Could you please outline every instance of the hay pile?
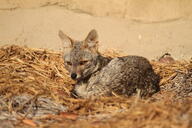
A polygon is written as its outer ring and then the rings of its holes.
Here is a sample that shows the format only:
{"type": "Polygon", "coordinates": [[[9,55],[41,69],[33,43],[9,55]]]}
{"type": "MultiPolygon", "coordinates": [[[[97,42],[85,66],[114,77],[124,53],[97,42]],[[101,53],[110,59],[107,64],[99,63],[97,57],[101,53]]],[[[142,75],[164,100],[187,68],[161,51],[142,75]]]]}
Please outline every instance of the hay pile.
{"type": "MultiPolygon", "coordinates": [[[[168,64],[161,63],[157,61],[152,61],[152,64],[155,70],[161,77],[161,91],[150,98],[146,99],[140,99],[135,96],[128,98],[117,96],[100,98],[92,100],[76,99],[71,98],[70,92],[75,82],[69,78],[67,72],[64,68],[62,56],[61,54],[50,51],[39,49],[30,49],[26,47],[13,45],[9,46],[0,47],[0,123],[1,121],[0,127],[68,127],[79,128],[104,127],[108,128],[125,127],[130,127],[139,128],[143,127],[150,128],[156,127],[161,128],[167,127],[182,128],[191,128],[192,126],[192,63],[185,61],[168,64]]],[[[115,57],[121,55],[113,51],[103,53],[107,56],[115,57]]]]}

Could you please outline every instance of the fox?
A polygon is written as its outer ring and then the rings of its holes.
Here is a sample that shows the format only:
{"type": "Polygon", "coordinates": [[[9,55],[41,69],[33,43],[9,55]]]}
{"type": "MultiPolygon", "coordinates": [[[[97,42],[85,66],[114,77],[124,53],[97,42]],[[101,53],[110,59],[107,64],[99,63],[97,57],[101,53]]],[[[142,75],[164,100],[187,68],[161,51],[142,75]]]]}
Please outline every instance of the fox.
{"type": "Polygon", "coordinates": [[[145,57],[132,55],[125,56],[113,58],[104,56],[99,52],[98,47],[99,42],[98,39],[98,34],[96,30],[92,29],[88,34],[86,38],[82,41],[78,41],[73,39],[65,34],[59,29],[58,35],[62,42],[65,49],[63,55],[65,69],[69,72],[71,78],[76,81],[74,88],[71,92],[71,95],[76,98],[96,98],[102,96],[110,96],[116,94],[118,95],[131,96],[139,92],[140,96],[143,97],[151,96],[152,95],[160,90],[159,83],[160,79],[158,75],[154,71],[151,64],[145,57]]]}

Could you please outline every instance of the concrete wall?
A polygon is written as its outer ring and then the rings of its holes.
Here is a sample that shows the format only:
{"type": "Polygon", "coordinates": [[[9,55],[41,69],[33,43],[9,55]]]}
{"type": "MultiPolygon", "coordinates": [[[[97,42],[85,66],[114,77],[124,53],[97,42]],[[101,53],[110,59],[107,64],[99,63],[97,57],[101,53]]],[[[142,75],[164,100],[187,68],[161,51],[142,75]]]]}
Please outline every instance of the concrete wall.
{"type": "Polygon", "coordinates": [[[172,20],[187,16],[192,14],[192,0],[0,0],[0,10],[7,10],[21,8],[34,8],[48,6],[57,6],[62,7],[66,9],[73,10],[73,11],[86,13],[97,16],[106,16],[123,18],[142,21],[147,22],[156,22],[163,21],[172,20]]]}

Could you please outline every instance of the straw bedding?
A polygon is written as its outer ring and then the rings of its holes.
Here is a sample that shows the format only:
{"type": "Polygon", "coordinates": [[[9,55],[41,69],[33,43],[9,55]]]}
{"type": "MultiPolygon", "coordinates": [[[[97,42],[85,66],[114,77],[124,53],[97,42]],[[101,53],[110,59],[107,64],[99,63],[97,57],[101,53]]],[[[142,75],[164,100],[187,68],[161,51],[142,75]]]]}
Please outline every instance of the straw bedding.
{"type": "MultiPolygon", "coordinates": [[[[33,49],[21,46],[12,45],[10,46],[4,46],[0,48],[0,128],[7,127],[11,128],[14,127],[40,127],[47,128],[51,127],[84,128],[101,127],[110,128],[114,128],[118,127],[123,128],[168,128],[166,127],[175,128],[188,128],[192,127],[192,62],[188,61],[175,61],[172,63],[162,63],[158,61],[151,61],[155,71],[157,73],[161,76],[160,87],[161,85],[161,91],[149,98],[145,99],[140,99],[137,95],[128,98],[121,96],[104,97],[97,99],[75,99],[70,96],[70,92],[74,86],[75,82],[70,79],[67,72],[64,67],[63,63],[62,54],[42,49],[33,49]]],[[[122,55],[114,51],[106,51],[103,55],[114,57],[122,55]]]]}

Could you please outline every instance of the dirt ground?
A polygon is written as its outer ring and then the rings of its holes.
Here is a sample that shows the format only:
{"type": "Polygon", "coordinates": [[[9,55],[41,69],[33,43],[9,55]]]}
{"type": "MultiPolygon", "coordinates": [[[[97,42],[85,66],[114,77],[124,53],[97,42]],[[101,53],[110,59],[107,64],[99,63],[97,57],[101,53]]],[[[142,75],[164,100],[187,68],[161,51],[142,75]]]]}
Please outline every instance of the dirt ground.
{"type": "Polygon", "coordinates": [[[147,1],[149,0],[124,0],[120,1],[116,0],[109,1],[109,0],[104,1],[100,0],[96,1],[88,0],[43,0],[36,1],[22,0],[9,1],[11,0],[0,0],[0,45],[9,44],[13,44],[26,45],[30,47],[41,48],[46,48],[56,50],[61,50],[61,43],[57,35],[59,29],[63,30],[68,35],[76,39],[82,40],[91,29],[94,28],[99,32],[100,49],[104,50],[108,48],[116,49],[124,52],[128,54],[141,55],[153,59],[162,55],[163,53],[168,52],[176,59],[190,59],[192,52],[192,35],[191,37],[192,29],[192,20],[191,16],[192,8],[192,2],[189,0],[172,0],[168,1],[164,0],[157,1],[153,0],[147,1]]]}

